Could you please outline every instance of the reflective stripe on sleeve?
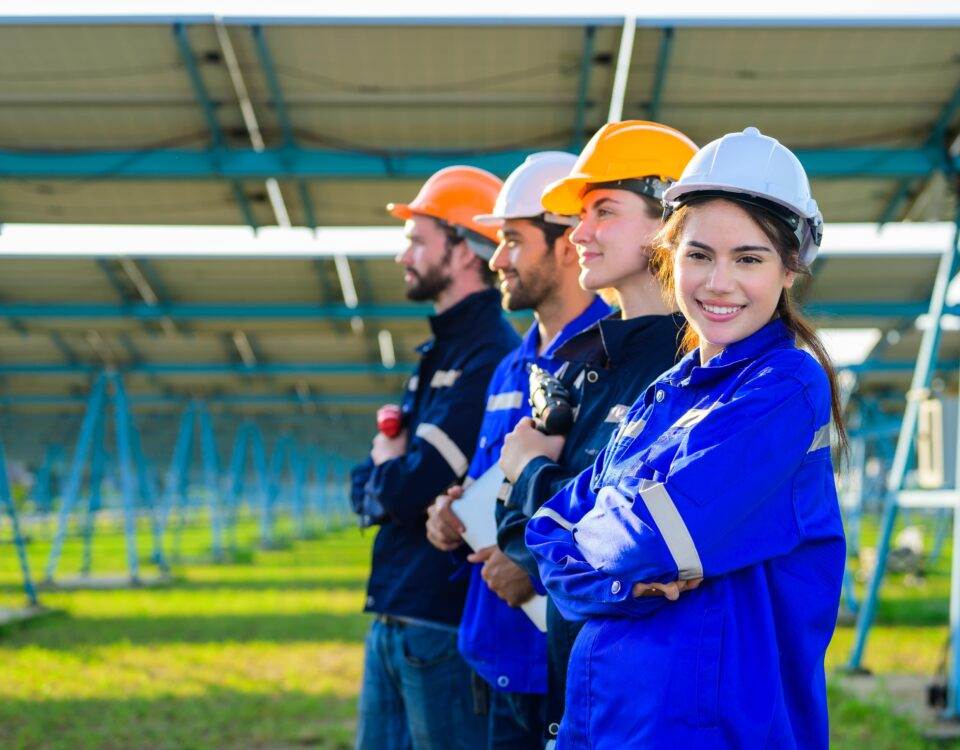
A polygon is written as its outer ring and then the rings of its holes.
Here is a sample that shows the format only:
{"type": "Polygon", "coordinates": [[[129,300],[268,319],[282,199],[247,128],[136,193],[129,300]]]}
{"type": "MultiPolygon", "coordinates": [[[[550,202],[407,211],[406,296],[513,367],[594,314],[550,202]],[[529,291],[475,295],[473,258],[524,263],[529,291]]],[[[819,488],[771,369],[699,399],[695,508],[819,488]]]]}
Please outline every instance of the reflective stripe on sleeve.
{"type": "Polygon", "coordinates": [[[830,445],[830,425],[828,422],[827,424],[818,429],[815,434],[808,452],[812,452],[830,445]]]}
{"type": "Polygon", "coordinates": [[[430,384],[431,388],[448,387],[453,386],[461,374],[461,370],[437,370],[432,377],[430,384]]]}
{"type": "Polygon", "coordinates": [[[555,511],[553,509],[543,506],[534,513],[533,518],[542,517],[549,518],[567,531],[573,531],[575,525],[568,521],[555,511]]]}
{"type": "Polygon", "coordinates": [[[641,419],[629,422],[624,424],[616,438],[618,440],[622,438],[636,438],[640,433],[645,425],[645,420],[641,419]]]}
{"type": "Polygon", "coordinates": [[[520,408],[523,404],[524,398],[524,394],[520,391],[512,391],[495,394],[488,397],[486,411],[494,411],[520,408]]]}
{"type": "Polygon", "coordinates": [[[663,484],[642,480],[639,493],[670,552],[677,566],[680,580],[685,580],[703,577],[703,570],[700,558],[691,536],[674,502],[663,484]]]}
{"type": "Polygon", "coordinates": [[[456,476],[460,477],[467,471],[469,464],[468,460],[453,440],[441,429],[434,424],[422,423],[417,428],[415,434],[430,444],[450,466],[456,476]]]}
{"type": "Polygon", "coordinates": [[[629,405],[625,404],[617,404],[611,407],[604,421],[607,423],[620,423],[626,415],[629,409],[629,405]]]}

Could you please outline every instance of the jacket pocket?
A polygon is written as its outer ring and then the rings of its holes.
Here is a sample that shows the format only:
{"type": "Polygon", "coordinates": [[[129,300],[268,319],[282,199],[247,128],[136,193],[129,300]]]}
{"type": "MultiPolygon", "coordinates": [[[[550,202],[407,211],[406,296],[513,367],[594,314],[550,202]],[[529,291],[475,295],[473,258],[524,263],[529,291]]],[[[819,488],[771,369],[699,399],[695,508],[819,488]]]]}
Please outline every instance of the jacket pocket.
{"type": "Polygon", "coordinates": [[[697,725],[703,727],[715,726],[718,718],[720,675],[720,665],[723,622],[723,610],[719,607],[708,607],[703,611],[697,654],[696,679],[696,695],[697,725]]]}
{"type": "Polygon", "coordinates": [[[410,665],[416,667],[430,667],[441,663],[457,654],[457,635],[453,632],[449,632],[436,628],[414,625],[405,625],[402,631],[402,644],[404,660],[410,665]]]}

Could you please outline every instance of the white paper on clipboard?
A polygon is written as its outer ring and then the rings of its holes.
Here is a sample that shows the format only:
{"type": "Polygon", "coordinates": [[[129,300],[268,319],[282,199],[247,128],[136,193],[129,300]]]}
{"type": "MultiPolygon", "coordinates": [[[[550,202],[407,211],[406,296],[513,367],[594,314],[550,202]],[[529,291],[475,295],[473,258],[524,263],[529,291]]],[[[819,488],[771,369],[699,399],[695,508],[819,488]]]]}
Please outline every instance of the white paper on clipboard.
{"type": "MultiPolygon", "coordinates": [[[[495,513],[497,498],[504,480],[504,475],[499,466],[495,464],[465,489],[463,496],[451,503],[451,508],[467,529],[462,537],[474,551],[496,544],[497,531],[495,513]]],[[[546,596],[535,595],[520,607],[541,632],[546,632],[546,596]]]]}

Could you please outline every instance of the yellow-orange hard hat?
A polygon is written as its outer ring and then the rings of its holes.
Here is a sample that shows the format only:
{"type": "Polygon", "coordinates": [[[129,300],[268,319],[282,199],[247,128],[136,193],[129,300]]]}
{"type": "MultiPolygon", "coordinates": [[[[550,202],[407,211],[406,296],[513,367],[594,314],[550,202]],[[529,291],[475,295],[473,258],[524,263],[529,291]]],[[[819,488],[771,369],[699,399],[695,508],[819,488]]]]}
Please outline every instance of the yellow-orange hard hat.
{"type": "Polygon", "coordinates": [[[579,215],[583,206],[583,197],[589,184],[653,178],[664,183],[676,181],[698,148],[686,135],[675,129],[659,123],[637,120],[604,124],[585,146],[568,176],[547,186],[542,196],[542,204],[546,211],[562,215],[579,215]]]}
{"type": "Polygon", "coordinates": [[[485,170],[469,166],[457,166],[442,168],[428,178],[414,199],[409,204],[389,203],[386,208],[393,216],[405,220],[415,215],[425,215],[478,234],[496,244],[498,240],[497,227],[481,224],[473,219],[478,215],[491,213],[503,183],[498,177],[485,170]]]}

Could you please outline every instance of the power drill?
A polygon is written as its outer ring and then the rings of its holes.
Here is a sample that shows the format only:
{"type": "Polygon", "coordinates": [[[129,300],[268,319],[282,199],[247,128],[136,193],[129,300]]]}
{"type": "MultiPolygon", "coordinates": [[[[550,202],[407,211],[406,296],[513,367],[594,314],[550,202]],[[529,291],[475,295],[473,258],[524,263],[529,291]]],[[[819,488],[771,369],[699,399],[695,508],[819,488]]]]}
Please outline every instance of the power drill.
{"type": "Polygon", "coordinates": [[[538,430],[547,435],[564,435],[570,431],[574,421],[574,415],[570,400],[570,393],[560,380],[535,364],[531,364],[529,378],[530,404],[532,408],[534,421],[538,430]]]}

